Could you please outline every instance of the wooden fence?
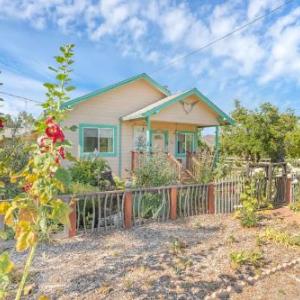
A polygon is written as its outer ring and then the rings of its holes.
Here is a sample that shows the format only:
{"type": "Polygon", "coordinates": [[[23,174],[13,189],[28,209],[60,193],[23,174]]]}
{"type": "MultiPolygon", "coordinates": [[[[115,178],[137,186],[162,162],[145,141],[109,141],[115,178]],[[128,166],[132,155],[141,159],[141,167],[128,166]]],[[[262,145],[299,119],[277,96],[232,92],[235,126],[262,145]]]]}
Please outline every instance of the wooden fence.
{"type": "Polygon", "coordinates": [[[227,213],[231,213],[238,207],[240,197],[242,180],[237,178],[208,184],[199,184],[168,186],[150,188],[130,189],[123,191],[115,191],[91,193],[63,196],[64,201],[71,202],[73,211],[70,217],[71,228],[69,230],[69,237],[79,233],[106,231],[117,228],[129,228],[143,224],[150,221],[163,222],[169,220],[174,220],[178,217],[186,217],[203,214],[227,213]]]}
{"type": "Polygon", "coordinates": [[[220,180],[216,181],[215,186],[215,213],[219,214],[230,213],[234,211],[239,207],[240,203],[240,196],[243,191],[244,187],[244,177],[229,177],[224,180],[220,180]]]}
{"type": "MultiPolygon", "coordinates": [[[[92,233],[117,229],[124,228],[128,229],[134,226],[138,226],[150,221],[164,222],[168,220],[174,220],[178,217],[186,217],[203,214],[224,214],[231,213],[240,207],[240,197],[243,190],[245,181],[243,177],[230,177],[210,184],[198,184],[167,186],[151,188],[128,189],[124,191],[114,191],[98,192],[61,196],[61,199],[71,204],[72,212],[70,215],[70,222],[71,226],[68,230],[68,235],[73,236],[79,233],[92,233]]],[[[282,196],[286,202],[294,202],[300,194],[299,178],[291,177],[293,178],[285,178],[284,196],[281,192],[282,196]]],[[[0,229],[4,221],[0,219],[0,229]]]]}
{"type": "Polygon", "coordinates": [[[291,203],[295,203],[296,201],[300,201],[300,175],[298,174],[292,174],[291,179],[291,184],[290,197],[290,201],[291,203]]]}

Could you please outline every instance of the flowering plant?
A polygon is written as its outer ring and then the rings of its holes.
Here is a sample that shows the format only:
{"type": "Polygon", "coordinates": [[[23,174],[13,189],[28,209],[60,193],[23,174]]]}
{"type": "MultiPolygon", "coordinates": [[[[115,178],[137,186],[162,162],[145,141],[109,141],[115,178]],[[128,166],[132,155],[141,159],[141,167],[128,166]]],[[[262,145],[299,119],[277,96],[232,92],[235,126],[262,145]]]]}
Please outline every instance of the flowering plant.
{"type": "Polygon", "coordinates": [[[70,67],[73,63],[72,56],[74,55],[73,50],[74,45],[66,45],[60,48],[61,55],[55,57],[58,64],[57,68],[49,67],[56,75],[57,83],[47,83],[44,85],[47,89],[47,99],[42,106],[44,110],[42,115],[36,124],[36,131],[39,135],[37,142],[32,145],[30,157],[28,163],[22,171],[11,176],[11,181],[19,183],[24,191],[17,195],[13,200],[0,203],[0,214],[5,215],[4,220],[6,225],[14,229],[16,242],[16,251],[23,251],[29,250],[28,257],[24,269],[23,275],[16,295],[16,299],[20,299],[22,294],[33,258],[39,241],[52,233],[53,229],[53,225],[62,224],[68,224],[69,220],[70,208],[68,204],[59,199],[59,193],[64,192],[67,186],[66,175],[66,171],[61,165],[61,161],[69,156],[64,148],[69,146],[60,123],[64,119],[65,111],[60,109],[61,104],[68,99],[67,93],[73,89],[69,84],[70,67]]]}

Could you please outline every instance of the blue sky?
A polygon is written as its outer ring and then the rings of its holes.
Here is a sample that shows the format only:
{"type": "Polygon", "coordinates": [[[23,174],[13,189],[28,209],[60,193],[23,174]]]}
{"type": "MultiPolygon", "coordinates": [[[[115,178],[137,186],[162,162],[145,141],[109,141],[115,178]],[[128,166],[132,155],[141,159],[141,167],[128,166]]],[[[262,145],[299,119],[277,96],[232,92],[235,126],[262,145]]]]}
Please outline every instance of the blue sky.
{"type": "MultiPolygon", "coordinates": [[[[1,90],[41,101],[45,98],[42,83],[51,80],[52,73],[46,67],[54,64],[53,57],[62,43],[74,43],[76,52],[73,79],[77,89],[73,96],[77,96],[140,73],[145,72],[174,92],[196,87],[225,111],[230,112],[233,107],[234,99],[238,99],[249,108],[254,108],[264,101],[269,101],[277,105],[283,110],[290,107],[300,114],[300,0],[295,0],[265,19],[199,53],[177,61],[169,67],[160,69],[171,61],[204,45],[212,40],[229,32],[258,16],[268,13],[271,9],[285,2],[280,0],[181,1],[163,0],[51,0],[0,0],[0,68],[2,72],[0,79],[4,84],[1,90]]],[[[15,114],[24,109],[36,114],[40,111],[38,106],[7,96],[2,111],[15,114]]]]}

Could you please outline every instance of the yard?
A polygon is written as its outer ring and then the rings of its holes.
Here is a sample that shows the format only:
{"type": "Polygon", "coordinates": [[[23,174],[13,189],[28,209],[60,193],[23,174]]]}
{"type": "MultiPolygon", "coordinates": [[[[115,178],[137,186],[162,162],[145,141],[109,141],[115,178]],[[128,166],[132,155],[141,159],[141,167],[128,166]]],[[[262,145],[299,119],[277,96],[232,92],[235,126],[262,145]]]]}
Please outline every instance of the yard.
{"type": "MultiPolygon", "coordinates": [[[[269,228],[292,234],[299,234],[300,222],[299,214],[282,212],[268,212],[261,214],[259,226],[249,229],[241,227],[240,222],[231,215],[203,215],[162,223],[152,222],[126,230],[119,230],[97,235],[82,235],[70,239],[58,240],[53,243],[40,245],[30,275],[29,284],[32,300],[43,293],[53,299],[202,299],[218,290],[231,286],[230,299],[299,299],[300,289],[300,263],[293,265],[264,276],[263,271],[271,269],[283,263],[287,263],[299,257],[300,247],[287,245],[286,241],[278,239],[277,243],[263,238],[263,233],[269,228]],[[233,267],[230,259],[230,253],[240,250],[261,252],[263,256],[252,264],[233,267]],[[256,275],[261,276],[254,282],[248,279],[256,275]]],[[[12,259],[19,266],[25,259],[25,254],[18,254],[12,249],[13,245],[8,242],[0,247],[9,248],[12,253],[12,259]]],[[[222,297],[228,298],[227,293],[223,292],[222,297]]]]}

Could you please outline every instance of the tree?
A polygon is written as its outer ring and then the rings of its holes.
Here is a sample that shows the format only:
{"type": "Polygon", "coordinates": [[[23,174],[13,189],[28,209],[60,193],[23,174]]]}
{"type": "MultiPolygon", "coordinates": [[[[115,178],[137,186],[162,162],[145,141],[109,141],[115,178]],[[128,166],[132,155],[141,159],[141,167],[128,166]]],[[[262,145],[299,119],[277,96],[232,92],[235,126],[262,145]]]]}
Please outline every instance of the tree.
{"type": "Polygon", "coordinates": [[[286,138],[287,134],[295,129],[297,122],[297,118],[293,111],[289,110],[282,112],[275,106],[269,103],[264,103],[260,105],[258,109],[252,110],[246,108],[241,105],[239,101],[236,101],[232,116],[236,120],[236,125],[224,128],[222,135],[222,151],[227,154],[241,157],[246,160],[257,162],[264,157],[269,158],[274,162],[284,161],[287,153],[286,146],[286,138]]]}
{"type": "Polygon", "coordinates": [[[286,142],[286,146],[287,156],[290,158],[299,159],[300,157],[300,124],[298,123],[296,127],[295,127],[293,131],[287,133],[285,141],[286,142]]]}

